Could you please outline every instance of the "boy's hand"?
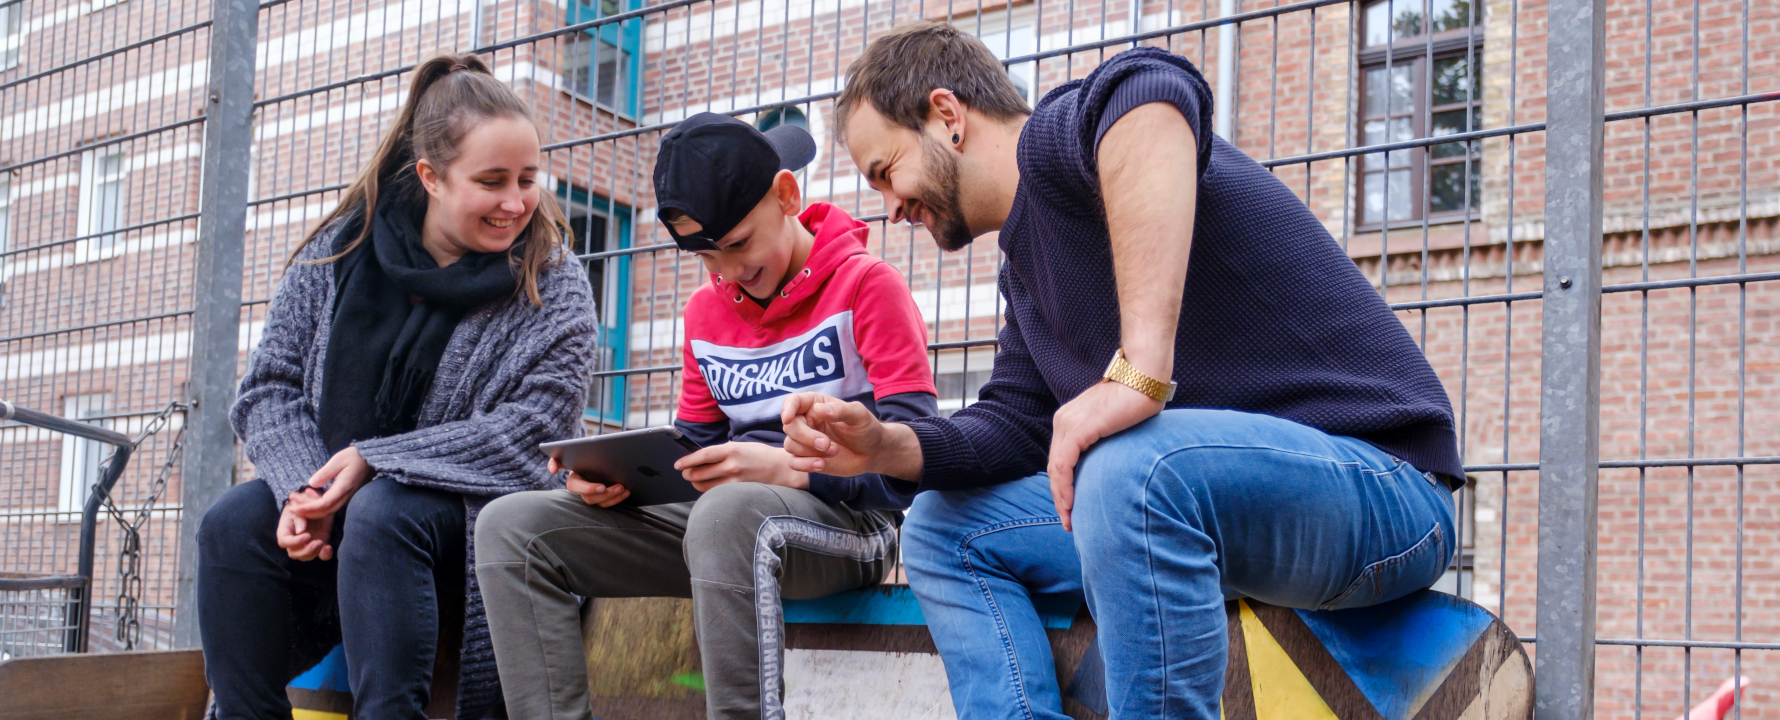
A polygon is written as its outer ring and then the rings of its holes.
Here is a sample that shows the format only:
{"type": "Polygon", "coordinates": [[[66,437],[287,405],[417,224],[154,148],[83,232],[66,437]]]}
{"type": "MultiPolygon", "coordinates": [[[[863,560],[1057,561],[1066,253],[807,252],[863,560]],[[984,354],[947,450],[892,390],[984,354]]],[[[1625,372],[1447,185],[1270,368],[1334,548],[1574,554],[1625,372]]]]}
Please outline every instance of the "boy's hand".
{"type": "Polygon", "coordinates": [[[753,482],[807,490],[809,484],[808,473],[793,470],[791,466],[792,456],[783,449],[756,442],[732,442],[701,449],[677,461],[674,467],[702,493],[718,485],[734,482],[753,482]]]}
{"type": "MultiPolygon", "coordinates": [[[[620,503],[631,495],[631,491],[621,484],[609,484],[589,481],[572,471],[568,475],[566,490],[580,496],[586,504],[609,508],[620,503]]],[[[549,462],[549,473],[554,474],[563,469],[553,457],[549,462]]]]}
{"type": "Polygon", "coordinates": [[[820,393],[799,393],[786,397],[782,409],[782,423],[786,433],[785,450],[795,456],[791,468],[806,472],[821,472],[838,476],[851,476],[874,472],[909,481],[919,481],[924,462],[918,438],[906,424],[882,422],[860,403],[843,401],[820,393]]]}

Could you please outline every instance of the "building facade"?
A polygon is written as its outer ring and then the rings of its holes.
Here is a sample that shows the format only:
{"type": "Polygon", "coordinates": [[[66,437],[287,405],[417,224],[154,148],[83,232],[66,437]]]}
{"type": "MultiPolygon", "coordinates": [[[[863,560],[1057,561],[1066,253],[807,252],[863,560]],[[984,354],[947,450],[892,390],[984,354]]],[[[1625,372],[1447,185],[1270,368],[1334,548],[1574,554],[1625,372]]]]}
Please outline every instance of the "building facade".
{"type": "MultiPolygon", "coordinates": [[[[246,357],[287,259],[360,168],[407,95],[405,69],[435,50],[478,50],[534,106],[548,155],[546,187],[565,208],[601,308],[601,359],[585,415],[592,431],[667,424],[675,412],[684,299],[707,277],[696,258],[677,251],[655,221],[650,179],[656,143],[671,124],[701,110],[731,113],[757,125],[802,124],[818,138],[818,158],[799,175],[808,200],[832,202],[873,224],[872,250],[901,271],[927,322],[943,412],[969,405],[990,373],[1002,306],[994,283],[1001,259],[992,235],[957,253],[941,254],[920,228],[893,226],[833,135],[832,99],[848,64],[870,39],[913,17],[949,21],[983,38],[1031,103],[1139,40],[1191,58],[1218,93],[1215,131],[1273,170],[1316,213],[1421,343],[1452,397],[1473,485],[1464,496],[1465,548],[1444,586],[1500,613],[1522,636],[1535,637],[1546,23],[1544,3],[1518,0],[1362,0],[1284,4],[1171,0],[674,0],[294,0],[264,4],[260,15],[240,349],[246,357]]],[[[1774,315],[1780,304],[1780,167],[1774,94],[1780,91],[1780,6],[1736,0],[1609,0],[1606,149],[1599,584],[1599,708],[1603,717],[1672,716],[1735,673],[1756,678],[1742,717],[1780,717],[1780,704],[1762,679],[1780,676],[1773,652],[1736,648],[1780,633],[1778,475],[1768,462],[1685,465],[1687,459],[1780,457],[1774,315]],[[1718,648],[1637,646],[1637,638],[1718,642],[1718,648]]],[[[20,0],[0,7],[0,398],[135,434],[186,391],[208,44],[209,4],[154,0],[20,0]]],[[[0,571],[67,571],[79,507],[103,459],[100,447],[8,425],[0,430],[0,571]]],[[[164,466],[169,482],[142,533],[141,643],[165,643],[174,603],[180,467],[172,453],[179,415],[134,458],[117,495],[125,508],[142,508],[164,466]]],[[[116,607],[105,606],[96,638],[116,629],[116,607]]],[[[129,585],[102,578],[102,600],[129,585]]],[[[100,548],[117,557],[116,532],[100,548]]]]}

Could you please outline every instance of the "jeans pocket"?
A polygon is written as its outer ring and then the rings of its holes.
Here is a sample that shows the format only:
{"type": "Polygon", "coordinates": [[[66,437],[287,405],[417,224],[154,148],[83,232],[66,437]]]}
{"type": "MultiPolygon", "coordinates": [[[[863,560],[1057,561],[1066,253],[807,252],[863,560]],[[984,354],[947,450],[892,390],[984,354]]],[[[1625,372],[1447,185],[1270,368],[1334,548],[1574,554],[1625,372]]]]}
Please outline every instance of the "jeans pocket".
{"type": "Polygon", "coordinates": [[[1369,606],[1398,598],[1431,585],[1450,563],[1450,549],[1443,527],[1437,523],[1426,535],[1407,550],[1368,565],[1350,585],[1334,599],[1324,604],[1321,609],[1334,610],[1369,606]]]}

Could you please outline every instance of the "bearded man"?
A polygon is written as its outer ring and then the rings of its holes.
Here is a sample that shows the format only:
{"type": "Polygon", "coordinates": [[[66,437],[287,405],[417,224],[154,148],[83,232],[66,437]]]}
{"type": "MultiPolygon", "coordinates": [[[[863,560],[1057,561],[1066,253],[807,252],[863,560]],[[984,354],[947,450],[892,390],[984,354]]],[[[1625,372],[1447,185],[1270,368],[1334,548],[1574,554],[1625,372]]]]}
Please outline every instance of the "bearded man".
{"type": "Polygon", "coordinates": [[[992,231],[1006,255],[998,282],[1008,307],[990,380],[974,405],[951,416],[884,424],[859,405],[808,393],[787,399],[783,415],[795,469],[841,475],[875,473],[920,483],[903,532],[904,562],[949,677],[955,709],[964,718],[1064,718],[1049,645],[1032,596],[1083,593],[1098,627],[1111,717],[1217,719],[1226,661],[1225,600],[1241,596],[1292,608],[1349,608],[1387,601],[1434,583],[1455,550],[1452,491],[1463,484],[1450,400],[1403,325],[1304,204],[1264,168],[1210,132],[1213,98],[1199,72],[1185,59],[1151,47],[1128,50],[1027,108],[1004,69],[981,42],[941,22],[903,25],[874,41],[852,66],[835,114],[848,152],[896,219],[925,224],[941,247],[955,250],[992,231]]]}

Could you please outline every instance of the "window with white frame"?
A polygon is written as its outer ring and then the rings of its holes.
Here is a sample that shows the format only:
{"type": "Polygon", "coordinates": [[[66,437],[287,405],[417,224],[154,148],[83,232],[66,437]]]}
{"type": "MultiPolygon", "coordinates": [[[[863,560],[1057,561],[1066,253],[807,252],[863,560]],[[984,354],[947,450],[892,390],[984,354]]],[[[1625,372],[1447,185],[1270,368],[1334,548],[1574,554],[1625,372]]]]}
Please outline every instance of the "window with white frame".
{"type": "Polygon", "coordinates": [[[89,239],[83,242],[86,252],[76,251],[87,259],[99,259],[110,256],[109,251],[117,245],[118,236],[105,234],[124,226],[125,194],[129,158],[123,152],[107,151],[96,151],[83,154],[81,172],[78,235],[89,239]]]}
{"type": "Polygon", "coordinates": [[[24,6],[22,2],[0,7],[0,71],[18,66],[20,60],[23,37],[23,20],[24,6]]]}
{"type": "Polygon", "coordinates": [[[95,12],[124,2],[127,0],[92,0],[88,5],[87,12],[95,12]]]}
{"type": "MultiPolygon", "coordinates": [[[[1035,6],[1029,3],[1012,8],[982,13],[967,17],[955,18],[952,22],[955,26],[978,37],[999,60],[1037,53],[1036,19],[1035,6]]],[[[1036,104],[1037,98],[1036,61],[1009,66],[1008,71],[1016,87],[1029,105],[1036,104]]]]}
{"type": "MultiPolygon", "coordinates": [[[[65,434],[62,439],[60,485],[57,509],[64,511],[78,511],[83,508],[93,486],[98,482],[106,453],[109,448],[107,444],[65,434]]],[[[110,394],[67,395],[64,400],[64,417],[108,429],[109,423],[105,416],[110,405],[110,394]]]]}

